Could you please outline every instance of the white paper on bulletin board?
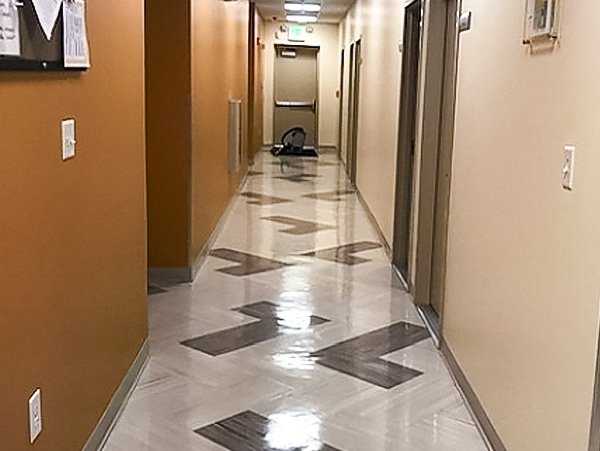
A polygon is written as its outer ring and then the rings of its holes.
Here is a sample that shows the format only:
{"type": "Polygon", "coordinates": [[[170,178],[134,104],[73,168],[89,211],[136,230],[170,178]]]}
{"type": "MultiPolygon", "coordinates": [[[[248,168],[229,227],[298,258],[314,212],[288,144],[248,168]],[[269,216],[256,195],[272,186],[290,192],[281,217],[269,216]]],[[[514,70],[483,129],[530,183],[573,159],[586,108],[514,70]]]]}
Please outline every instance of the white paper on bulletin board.
{"type": "Polygon", "coordinates": [[[86,5],[84,0],[65,0],[63,4],[64,64],[65,68],[90,68],[90,60],[85,11],[86,5]]]}
{"type": "Polygon", "coordinates": [[[5,56],[20,56],[20,29],[19,16],[15,0],[0,0],[0,55],[5,56]]]}

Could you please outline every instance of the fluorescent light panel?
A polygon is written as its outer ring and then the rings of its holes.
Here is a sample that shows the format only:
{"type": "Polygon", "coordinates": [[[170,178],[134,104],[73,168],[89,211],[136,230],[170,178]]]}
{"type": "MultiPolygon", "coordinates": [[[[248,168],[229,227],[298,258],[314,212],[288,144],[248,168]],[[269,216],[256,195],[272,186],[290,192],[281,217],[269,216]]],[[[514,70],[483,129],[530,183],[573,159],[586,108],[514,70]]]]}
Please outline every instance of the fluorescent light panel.
{"type": "Polygon", "coordinates": [[[288,15],[286,16],[286,20],[290,22],[305,23],[313,23],[317,21],[317,17],[315,16],[299,14],[291,14],[293,15],[288,15]]]}
{"type": "Polygon", "coordinates": [[[319,12],[321,9],[321,5],[314,3],[301,3],[286,2],[284,5],[284,10],[292,12],[319,12]]]}

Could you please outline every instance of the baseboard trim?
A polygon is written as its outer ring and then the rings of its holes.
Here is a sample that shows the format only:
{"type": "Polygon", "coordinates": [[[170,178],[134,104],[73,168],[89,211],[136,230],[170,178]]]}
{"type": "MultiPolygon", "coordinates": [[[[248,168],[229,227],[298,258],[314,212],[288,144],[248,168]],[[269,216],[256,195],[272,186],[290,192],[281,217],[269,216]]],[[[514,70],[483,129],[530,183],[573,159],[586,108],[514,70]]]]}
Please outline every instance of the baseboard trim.
{"type": "Polygon", "coordinates": [[[130,368],[110,401],[101,418],[88,440],[81,451],[98,451],[102,450],[134,389],[149,359],[149,350],[148,341],[146,340],[139,351],[130,368]]]}
{"type": "Polygon", "coordinates": [[[326,154],[333,153],[337,153],[337,146],[333,145],[320,145],[319,147],[318,145],[319,154],[326,154]]]}
{"type": "Polygon", "coordinates": [[[151,283],[160,284],[164,282],[177,283],[189,283],[192,279],[192,267],[150,267],[148,270],[148,281],[151,283]]]}
{"type": "Polygon", "coordinates": [[[486,441],[489,448],[494,451],[507,451],[507,450],[471,385],[460,367],[446,341],[442,337],[440,349],[442,354],[446,361],[447,365],[450,369],[450,372],[464,399],[466,404],[472,415],[476,419],[476,424],[486,441]]]}
{"type": "Polygon", "coordinates": [[[439,349],[441,344],[440,337],[441,339],[441,331],[438,317],[430,305],[416,304],[416,307],[418,312],[426,326],[436,347],[439,349]]]}
{"type": "Polygon", "coordinates": [[[377,234],[379,239],[383,246],[387,256],[390,261],[392,260],[392,252],[391,247],[386,238],[381,228],[374,215],[363,196],[358,188],[356,188],[356,192],[358,199],[360,203],[367,215],[369,221],[371,225],[377,234]]]}

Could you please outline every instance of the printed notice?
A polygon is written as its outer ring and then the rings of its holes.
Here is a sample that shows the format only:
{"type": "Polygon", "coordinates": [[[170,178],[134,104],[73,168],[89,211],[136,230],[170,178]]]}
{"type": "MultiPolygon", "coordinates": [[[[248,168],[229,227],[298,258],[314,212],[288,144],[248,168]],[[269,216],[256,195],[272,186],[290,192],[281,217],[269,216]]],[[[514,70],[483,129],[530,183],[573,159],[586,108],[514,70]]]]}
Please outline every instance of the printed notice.
{"type": "Polygon", "coordinates": [[[57,20],[62,2],[62,0],[32,0],[40,25],[47,39],[51,40],[53,30],[57,20]]]}
{"type": "Polygon", "coordinates": [[[19,16],[15,0],[0,0],[0,56],[20,56],[20,33],[19,16]]]}
{"type": "Polygon", "coordinates": [[[64,63],[65,67],[76,68],[86,68],[90,67],[89,49],[87,38],[85,14],[85,0],[70,0],[64,2],[63,12],[64,32],[64,63]]]}

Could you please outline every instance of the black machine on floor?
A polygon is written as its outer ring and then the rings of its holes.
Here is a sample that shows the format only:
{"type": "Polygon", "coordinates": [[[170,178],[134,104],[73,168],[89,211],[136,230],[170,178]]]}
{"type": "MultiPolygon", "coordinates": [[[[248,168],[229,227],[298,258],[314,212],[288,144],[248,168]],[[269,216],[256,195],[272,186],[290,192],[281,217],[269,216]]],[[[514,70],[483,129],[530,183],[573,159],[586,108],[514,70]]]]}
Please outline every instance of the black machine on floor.
{"type": "Polygon", "coordinates": [[[315,147],[305,146],[306,138],[306,131],[301,127],[293,127],[284,133],[281,140],[281,144],[275,145],[272,150],[272,154],[276,156],[289,156],[312,157],[319,157],[315,147]]]}

